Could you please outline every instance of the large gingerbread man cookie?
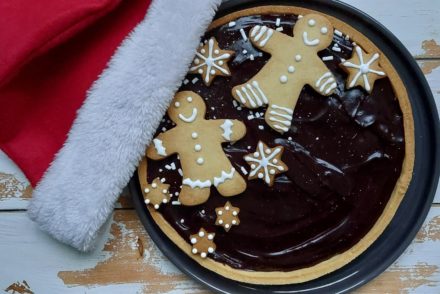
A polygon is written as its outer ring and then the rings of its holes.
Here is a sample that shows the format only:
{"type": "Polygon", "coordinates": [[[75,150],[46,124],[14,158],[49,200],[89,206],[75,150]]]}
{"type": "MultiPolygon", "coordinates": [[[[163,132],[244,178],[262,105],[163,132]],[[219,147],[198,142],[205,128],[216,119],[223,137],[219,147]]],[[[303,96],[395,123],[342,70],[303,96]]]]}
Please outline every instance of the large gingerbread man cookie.
{"type": "Polygon", "coordinates": [[[300,18],[294,27],[294,38],[265,26],[256,26],[251,29],[249,37],[254,46],[266,52],[271,54],[271,58],[259,72],[245,84],[235,86],[232,90],[233,97],[247,108],[257,108],[268,105],[264,119],[271,128],[281,133],[286,132],[290,128],[294,109],[303,87],[307,84],[323,95],[328,96],[334,93],[337,86],[335,78],[317,54],[320,51],[326,48],[331,44],[333,36],[333,26],[327,18],[316,14],[310,14],[300,18]]]}
{"type": "Polygon", "coordinates": [[[209,198],[211,186],[215,187],[222,196],[232,196],[242,193],[246,188],[246,182],[234,168],[224,152],[221,144],[225,142],[233,142],[242,138],[246,133],[246,126],[238,120],[223,119],[205,120],[206,106],[202,98],[194,92],[184,91],[176,94],[168,111],[168,116],[177,126],[157,136],[147,150],[147,157],[154,160],[160,160],[177,153],[179,155],[182,168],[183,180],[179,200],[184,205],[191,206],[203,203],[209,198]]]}

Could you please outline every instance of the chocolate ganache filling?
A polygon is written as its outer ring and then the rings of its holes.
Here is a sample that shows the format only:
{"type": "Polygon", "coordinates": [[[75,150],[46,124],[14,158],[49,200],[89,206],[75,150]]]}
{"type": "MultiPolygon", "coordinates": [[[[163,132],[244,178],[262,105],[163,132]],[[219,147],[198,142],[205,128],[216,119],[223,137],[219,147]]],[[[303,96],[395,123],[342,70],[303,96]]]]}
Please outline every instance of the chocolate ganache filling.
{"type": "MultiPolygon", "coordinates": [[[[212,30],[205,35],[204,40],[214,36],[222,49],[235,50],[235,58],[229,62],[231,77],[217,77],[209,87],[205,86],[198,75],[188,75],[180,90],[194,91],[204,98],[207,105],[206,119],[239,119],[246,125],[247,135],[234,144],[226,143],[222,146],[237,172],[243,174],[242,168],[249,170],[249,166],[242,157],[254,151],[260,139],[270,147],[282,145],[285,149],[282,159],[290,168],[287,172],[277,176],[272,188],[260,180],[249,181],[245,193],[232,197],[222,197],[213,186],[207,203],[192,207],[171,204],[163,205],[158,210],[172,227],[189,243],[189,236],[198,232],[201,227],[215,234],[216,251],[208,257],[237,269],[260,271],[289,271],[311,266],[349,249],[363,238],[376,222],[388,201],[400,175],[405,153],[402,114],[389,79],[385,78],[376,81],[371,95],[361,88],[345,89],[347,75],[339,66],[341,59],[348,59],[352,56],[353,48],[351,41],[336,35],[328,48],[320,52],[318,56],[333,56],[332,60],[324,62],[337,79],[337,92],[329,97],[322,96],[309,86],[304,86],[294,112],[292,125],[289,131],[281,135],[264,123],[264,108],[252,110],[240,106],[231,95],[231,88],[247,81],[261,69],[271,56],[255,49],[249,41],[245,41],[240,33],[241,28],[248,34],[253,26],[263,24],[275,29],[277,17],[281,19],[280,26],[285,34],[292,35],[293,26],[297,20],[296,15],[256,15],[237,19],[234,28],[227,24],[212,30]],[[215,225],[216,216],[215,209],[224,205],[227,200],[240,209],[240,225],[234,226],[227,232],[221,227],[215,225]],[[331,50],[336,42],[341,52],[331,50]]],[[[161,161],[148,160],[148,182],[157,177],[165,178],[173,195],[178,194],[183,179],[179,173],[180,164],[176,154],[161,161]]],[[[172,121],[165,115],[156,134],[173,127],[172,121]]],[[[170,201],[175,201],[179,198],[174,195],[170,201]]]]}

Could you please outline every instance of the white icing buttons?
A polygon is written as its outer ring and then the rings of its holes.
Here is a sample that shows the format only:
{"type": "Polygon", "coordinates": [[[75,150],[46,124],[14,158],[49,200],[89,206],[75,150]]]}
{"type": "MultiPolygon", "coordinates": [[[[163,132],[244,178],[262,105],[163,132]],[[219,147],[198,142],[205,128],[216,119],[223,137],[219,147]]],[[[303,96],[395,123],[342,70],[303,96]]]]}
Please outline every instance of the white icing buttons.
{"type": "Polygon", "coordinates": [[[194,148],[196,150],[194,151],[198,151],[197,152],[201,150],[201,148],[202,148],[200,144],[196,144],[194,148]]]}
{"type": "Polygon", "coordinates": [[[280,82],[283,84],[287,83],[288,79],[286,75],[281,75],[280,78],[280,82]]]}
{"type": "Polygon", "coordinates": [[[308,24],[311,28],[312,27],[316,25],[316,21],[314,19],[310,19],[308,22],[308,24]]]}
{"type": "Polygon", "coordinates": [[[198,133],[197,132],[193,132],[191,136],[192,136],[193,140],[194,139],[198,138],[198,133]]]}
{"type": "Polygon", "coordinates": [[[322,27],[320,31],[321,31],[321,34],[327,34],[328,32],[328,28],[326,27],[322,27]]]}
{"type": "Polygon", "coordinates": [[[288,72],[290,73],[294,73],[295,69],[295,67],[291,65],[291,66],[288,67],[288,72]]]}
{"type": "Polygon", "coordinates": [[[302,56],[298,54],[298,55],[295,56],[295,60],[298,62],[302,60],[302,56]]]}
{"type": "Polygon", "coordinates": [[[192,97],[187,97],[187,101],[191,103],[193,101],[192,97]]]}
{"type": "Polygon", "coordinates": [[[179,102],[175,102],[174,106],[177,108],[180,107],[180,103],[179,102]]]}
{"type": "Polygon", "coordinates": [[[197,160],[197,164],[202,165],[204,163],[204,159],[201,157],[200,156],[197,160]]]}

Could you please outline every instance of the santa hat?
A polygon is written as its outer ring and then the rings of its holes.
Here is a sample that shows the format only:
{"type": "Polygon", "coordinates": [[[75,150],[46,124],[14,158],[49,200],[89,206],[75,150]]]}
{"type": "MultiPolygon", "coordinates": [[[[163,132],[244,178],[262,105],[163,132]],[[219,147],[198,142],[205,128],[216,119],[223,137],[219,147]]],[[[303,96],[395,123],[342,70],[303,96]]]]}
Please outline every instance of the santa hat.
{"type": "Polygon", "coordinates": [[[186,73],[202,34],[210,22],[221,0],[57,0],[45,0],[35,1],[18,0],[0,2],[0,146],[23,170],[35,188],[28,210],[30,216],[39,226],[57,239],[83,251],[91,250],[98,231],[110,215],[121,189],[127,184],[168,106],[186,73]]]}

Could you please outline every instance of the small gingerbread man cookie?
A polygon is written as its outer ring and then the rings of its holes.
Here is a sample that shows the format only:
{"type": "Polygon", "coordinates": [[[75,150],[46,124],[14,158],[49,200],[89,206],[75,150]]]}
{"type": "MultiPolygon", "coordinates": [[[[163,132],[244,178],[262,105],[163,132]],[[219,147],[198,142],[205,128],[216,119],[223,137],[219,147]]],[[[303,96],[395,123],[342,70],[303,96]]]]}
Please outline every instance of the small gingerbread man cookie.
{"type": "Polygon", "coordinates": [[[250,39],[254,46],[268,53],[272,56],[263,68],[245,84],[235,86],[232,90],[232,96],[246,107],[251,109],[268,105],[265,115],[265,121],[274,130],[281,133],[287,132],[290,128],[294,109],[304,85],[308,84],[318,92],[325,96],[332,95],[337,87],[336,79],[321,59],[317,53],[330,45],[333,37],[333,27],[329,20],[323,16],[315,14],[309,14],[298,20],[294,28],[294,38],[267,27],[258,25],[250,30],[250,39]]]}
{"type": "Polygon", "coordinates": [[[246,182],[231,164],[222,147],[222,143],[237,141],[246,134],[246,127],[241,121],[227,119],[205,120],[206,106],[202,98],[194,92],[186,91],[177,93],[168,111],[169,117],[177,126],[161,134],[153,140],[153,144],[147,149],[147,157],[154,160],[160,160],[176,153],[180,156],[183,177],[182,186],[179,196],[179,201],[184,205],[191,206],[203,203],[209,198],[211,186],[215,187],[223,197],[232,196],[242,193],[246,188],[246,182]]]}

